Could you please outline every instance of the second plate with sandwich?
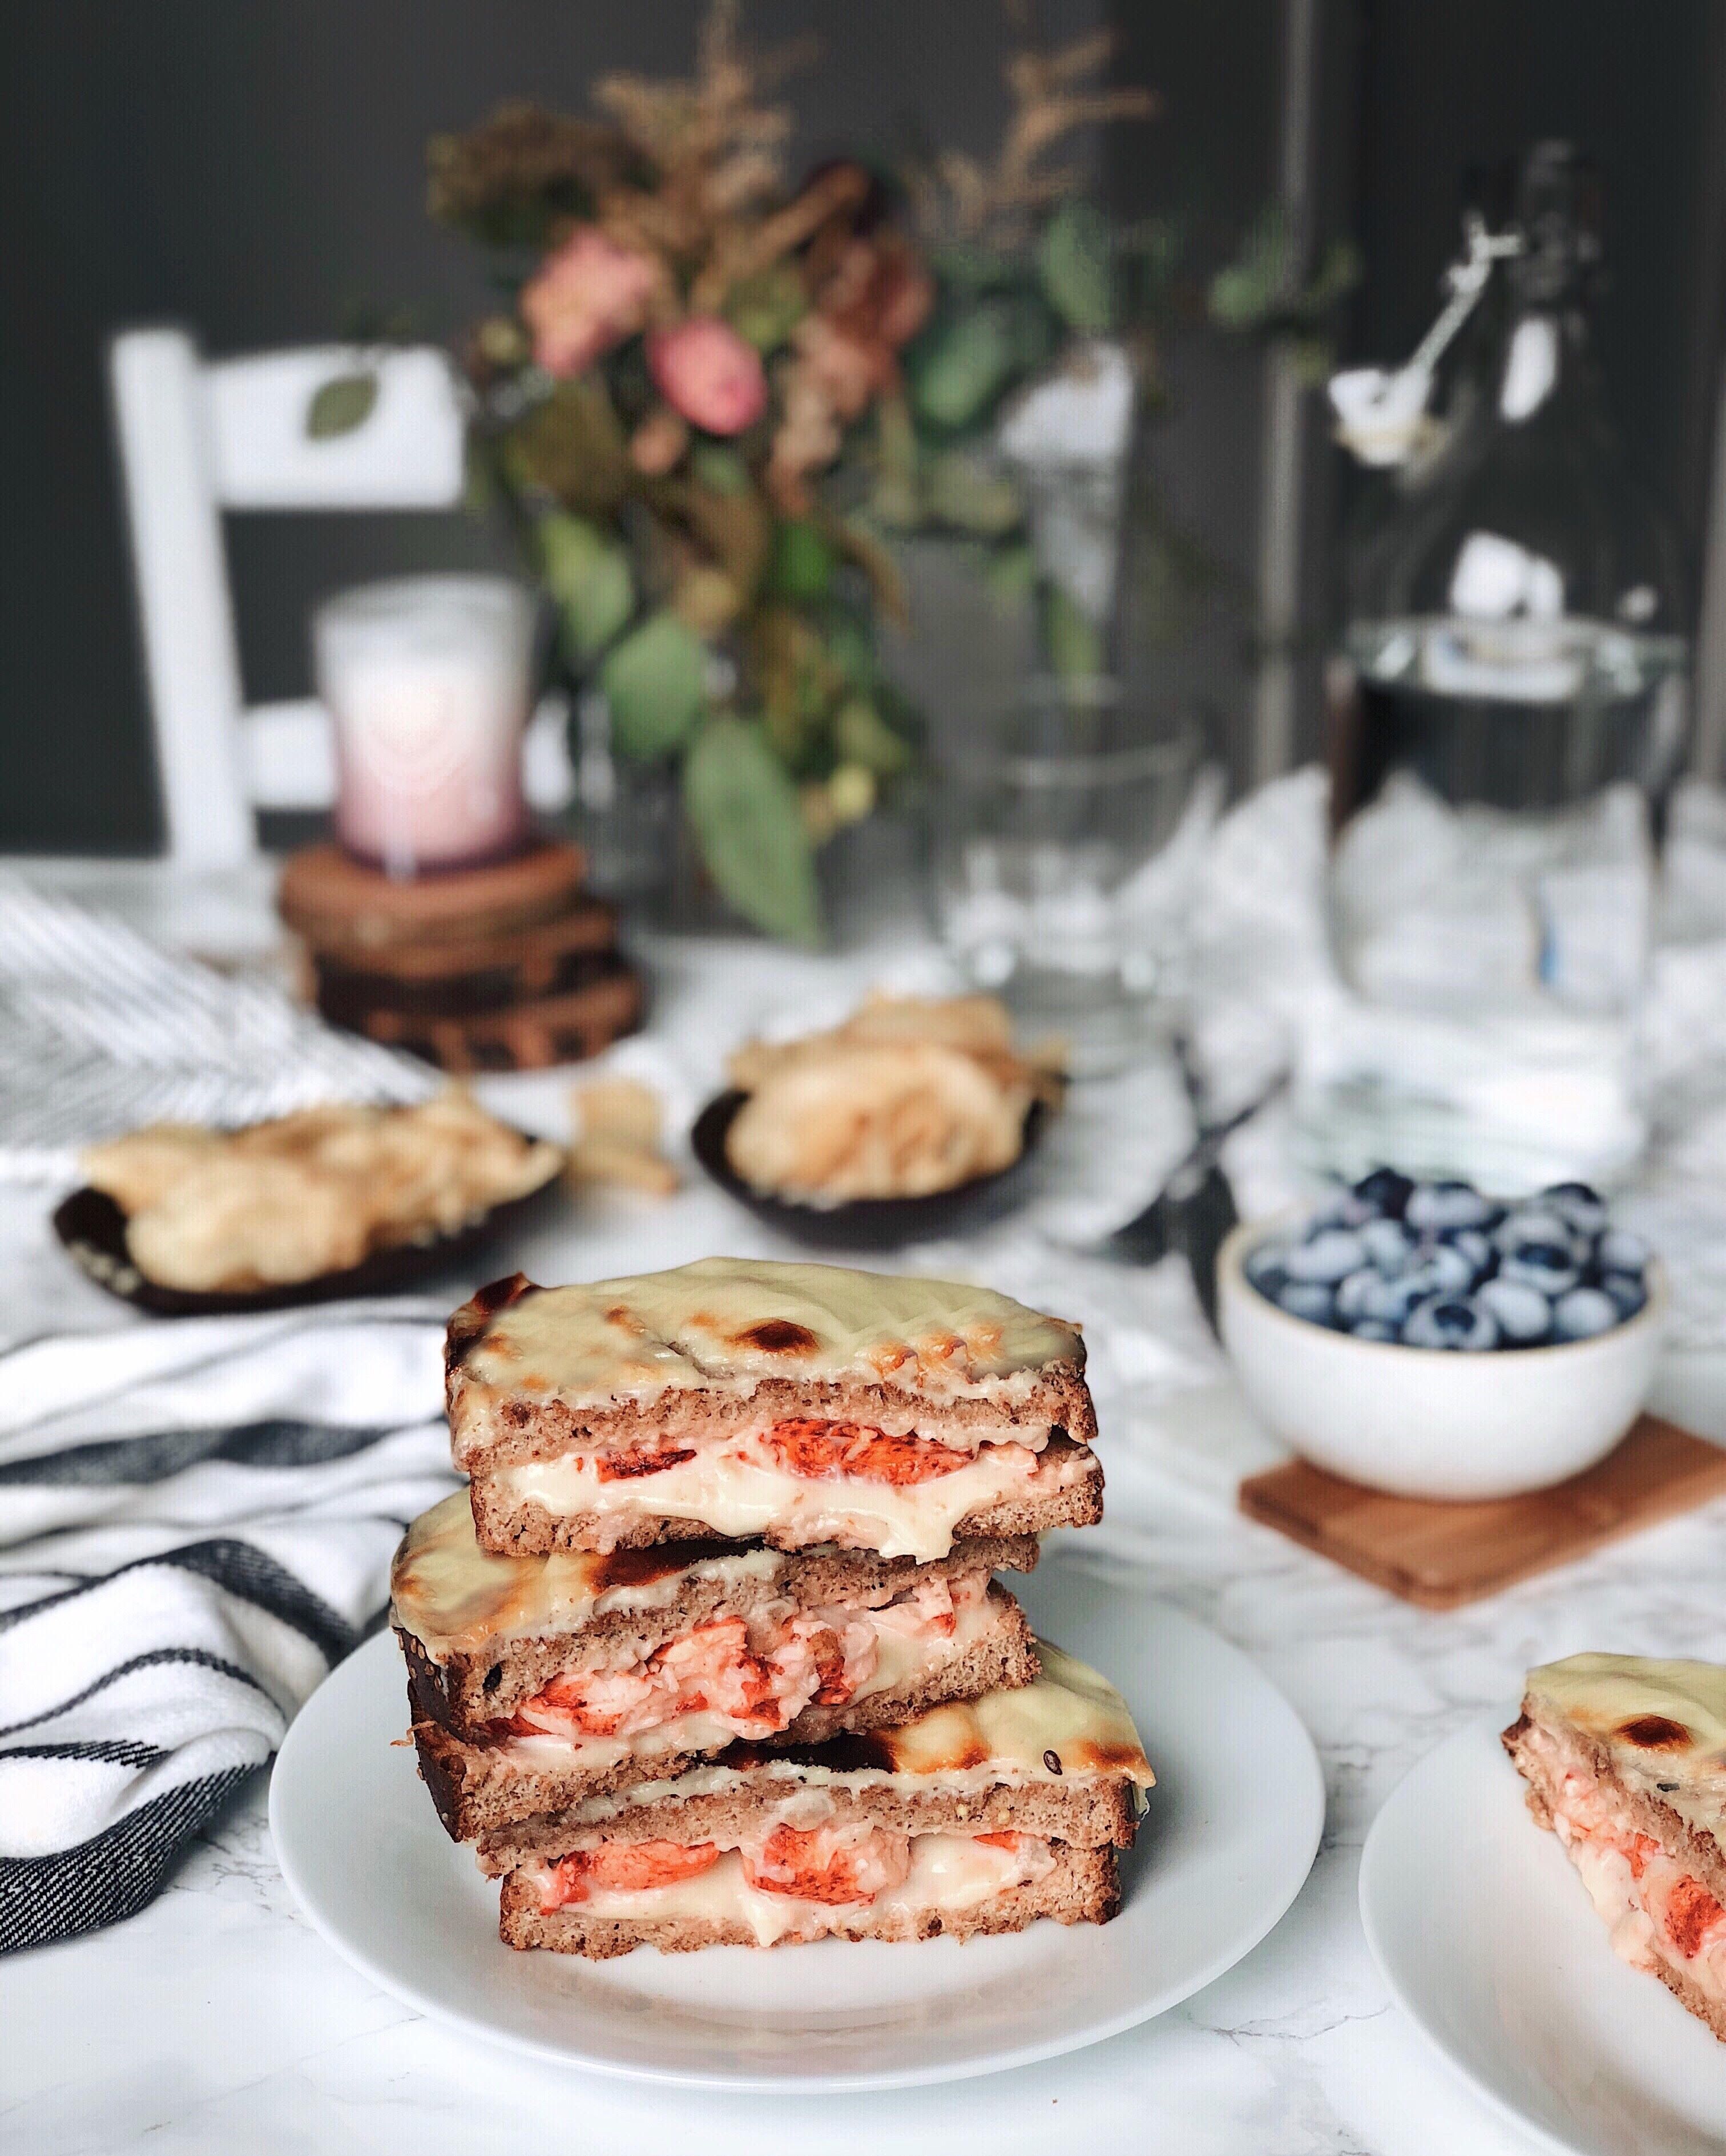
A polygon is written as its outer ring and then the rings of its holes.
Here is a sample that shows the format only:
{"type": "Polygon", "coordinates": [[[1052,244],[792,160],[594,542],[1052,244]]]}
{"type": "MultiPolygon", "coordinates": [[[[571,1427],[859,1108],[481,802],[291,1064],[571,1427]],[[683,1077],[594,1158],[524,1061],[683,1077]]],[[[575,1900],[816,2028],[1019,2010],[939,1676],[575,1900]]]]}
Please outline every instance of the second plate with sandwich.
{"type": "Polygon", "coordinates": [[[917,2085],[1030,2063],[1118,2033],[1185,1999],[1248,1953],[1277,1922],[1306,1879],[1323,1820],[1323,1782],[1309,1738],[1280,1694],[1244,1656],[1189,1619],[1123,1593],[1121,1582],[1052,1554],[1017,1591],[1035,1629],[1109,1675],[1124,1697],[1158,1774],[1148,1814],[1122,1866],[1122,1912],[1108,1925],[1038,1923],[1006,1936],[903,1943],[824,1941],[764,1952],[737,1945],[670,1956],[641,1950],[605,1963],[512,1952],[498,1939],[497,1888],[444,1833],[400,1738],[406,1718],[401,1658],[393,1639],[371,1640],[319,1690],[289,1731],[270,1789],[271,1830],[289,1882],[324,1937],[371,1979],[422,2010],[490,2040],[563,2063],[657,2082],[745,2092],[818,2092],[917,2085]]]}

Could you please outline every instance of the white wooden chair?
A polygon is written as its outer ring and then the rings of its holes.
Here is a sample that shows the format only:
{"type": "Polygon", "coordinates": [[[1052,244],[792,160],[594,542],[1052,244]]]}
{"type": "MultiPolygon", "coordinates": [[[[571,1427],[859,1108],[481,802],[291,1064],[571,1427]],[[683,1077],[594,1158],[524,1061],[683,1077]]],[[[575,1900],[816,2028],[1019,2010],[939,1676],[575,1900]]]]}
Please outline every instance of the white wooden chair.
{"type": "MultiPolygon", "coordinates": [[[[460,389],[446,355],[430,347],[377,351],[323,345],[210,363],[177,328],[124,331],[110,347],[110,376],[170,859],[178,866],[197,870],[235,866],[256,852],[255,809],[320,810],[334,799],[334,758],[327,714],[316,699],[244,708],[221,519],[226,510],[445,510],[462,494],[465,418],[460,389]],[[376,377],[378,393],[364,422],[345,434],[313,439],[305,424],[311,399],[324,382],[363,371],[376,377]]],[[[534,806],[555,810],[569,795],[560,704],[547,699],[530,727],[526,773],[534,806]]]]}

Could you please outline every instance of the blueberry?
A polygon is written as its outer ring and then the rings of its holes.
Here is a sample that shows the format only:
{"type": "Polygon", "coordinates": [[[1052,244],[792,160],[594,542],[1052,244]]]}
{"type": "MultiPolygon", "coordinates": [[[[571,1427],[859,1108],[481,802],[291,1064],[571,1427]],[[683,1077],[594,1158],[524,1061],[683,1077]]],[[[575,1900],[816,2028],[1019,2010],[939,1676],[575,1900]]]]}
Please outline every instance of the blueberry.
{"type": "Polygon", "coordinates": [[[1323,1228],[1304,1242],[1289,1250],[1284,1264],[1292,1281],[1333,1284],[1366,1263],[1366,1252],[1357,1235],[1343,1228],[1323,1228]]]}
{"type": "Polygon", "coordinates": [[[1581,1275],[1569,1245],[1530,1242],[1507,1252],[1500,1260],[1499,1279],[1533,1287],[1549,1297],[1556,1298],[1575,1288],[1581,1275]]]}
{"type": "Polygon", "coordinates": [[[1321,1326],[1331,1326],[1334,1314],[1334,1298],[1329,1287],[1320,1283],[1291,1281],[1277,1297],[1278,1306],[1292,1317],[1321,1326]]]}
{"type": "Polygon", "coordinates": [[[1651,1253],[1648,1244],[1641,1237],[1623,1229],[1610,1229],[1601,1235],[1597,1248],[1598,1262],[1603,1272],[1638,1274],[1645,1268],[1651,1253]]]}
{"type": "Polygon", "coordinates": [[[1394,1280],[1379,1279],[1361,1298],[1361,1314],[1364,1320],[1397,1327],[1401,1325],[1422,1294],[1422,1289],[1413,1274],[1405,1274],[1394,1280]]]}
{"type": "Polygon", "coordinates": [[[1477,1291],[1476,1301],[1493,1317],[1507,1344],[1529,1346],[1546,1337],[1551,1323],[1552,1310],[1549,1298],[1536,1287],[1501,1276],[1486,1282],[1477,1291]]]}
{"type": "Polygon", "coordinates": [[[1244,1262],[1244,1270],[1249,1281],[1268,1293],[1272,1293],[1286,1276],[1287,1246],[1279,1241],[1269,1241],[1259,1245],[1249,1253],[1244,1262]]]}
{"type": "Polygon", "coordinates": [[[1366,1316],[1366,1300],[1384,1286],[1383,1276],[1369,1265],[1345,1276],[1335,1289],[1335,1304],[1338,1317],[1348,1325],[1366,1316]]]}
{"type": "Polygon", "coordinates": [[[1424,1301],[1411,1313],[1403,1329],[1404,1343],[1412,1347],[1475,1352],[1488,1351],[1498,1343],[1498,1327],[1490,1312],[1469,1298],[1424,1301]]]}
{"type": "Polygon", "coordinates": [[[1467,1229],[1451,1232],[1444,1239],[1446,1245],[1462,1255],[1472,1267],[1474,1279],[1478,1281],[1492,1268],[1495,1255],[1491,1242],[1485,1234],[1477,1229],[1467,1229]]]}
{"type": "Polygon", "coordinates": [[[1410,1225],[1422,1231],[1480,1227],[1492,1219],[1495,1208],[1471,1185],[1461,1181],[1443,1181],[1418,1185],[1408,1199],[1405,1215],[1410,1225]]]}
{"type": "Polygon", "coordinates": [[[1364,1318],[1354,1324],[1350,1329],[1352,1337],[1357,1339],[1384,1342],[1395,1342],[1399,1337],[1395,1327],[1382,1321],[1364,1318]]]}
{"type": "Polygon", "coordinates": [[[1610,1329],[1621,1322],[1619,1312],[1611,1297],[1600,1289],[1576,1288],[1562,1296],[1554,1306],[1554,1331],[1559,1340],[1580,1340],[1593,1337],[1610,1329]]]}
{"type": "Polygon", "coordinates": [[[1436,1243],[1420,1247],[1415,1253],[1413,1271],[1406,1277],[1417,1283],[1417,1292],[1421,1295],[1454,1296],[1466,1293],[1473,1285],[1477,1271],[1467,1255],[1451,1243],[1436,1243]]]}
{"type": "Polygon", "coordinates": [[[1642,1280],[1638,1275],[1625,1273],[1606,1273],[1601,1276],[1600,1289],[1611,1300],[1622,1322],[1634,1317],[1647,1302],[1647,1291],[1642,1280]]]}
{"type": "Polygon", "coordinates": [[[1574,1181],[1552,1185],[1540,1194],[1540,1204],[1565,1219],[1577,1233],[1592,1237],[1606,1226],[1607,1208],[1597,1192],[1584,1183],[1574,1181]]]}
{"type": "Polygon", "coordinates": [[[1400,1221],[1386,1219],[1369,1221],[1359,1230],[1359,1239],[1372,1264],[1383,1274],[1394,1275],[1406,1267],[1415,1247],[1415,1240],[1400,1221]]]}
{"type": "Polygon", "coordinates": [[[1529,1206],[1513,1209],[1499,1225],[1494,1238],[1500,1250],[1508,1252],[1531,1243],[1569,1249],[1574,1239],[1570,1224],[1559,1213],[1543,1208],[1529,1206]]]}
{"type": "Polygon", "coordinates": [[[1378,1214],[1390,1219],[1400,1219],[1415,1186],[1411,1179],[1389,1168],[1377,1168],[1354,1186],[1354,1195],[1378,1214]]]}

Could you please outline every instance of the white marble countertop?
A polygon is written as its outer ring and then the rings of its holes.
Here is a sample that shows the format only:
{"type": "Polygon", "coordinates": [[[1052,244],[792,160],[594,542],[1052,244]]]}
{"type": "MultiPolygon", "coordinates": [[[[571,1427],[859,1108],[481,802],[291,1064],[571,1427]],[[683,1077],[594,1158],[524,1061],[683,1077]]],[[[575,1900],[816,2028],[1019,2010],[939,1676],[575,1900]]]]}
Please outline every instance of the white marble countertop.
{"type": "MultiPolygon", "coordinates": [[[[1092,1344],[1108,1480],[1108,1520],[1093,1540],[1121,1562],[1123,1598],[1166,1598],[1241,1645],[1286,1692],[1320,1748],[1329,1800],[1322,1852],[1294,1908],[1254,1954],[1182,2007],[1133,2032],[1052,2063],[934,2090],[790,2103],[678,2093],[543,2067],[429,2024],[352,1972],[298,1912],[273,1861],[262,1776],[141,1915],[101,1933],[0,1962],[0,2152],[379,2150],[657,2149],[845,2151],[1131,2149],[1143,2156],[1430,2156],[1439,2149],[1497,2156],[1535,2145],[1484,2108],[1391,2006],[1367,1951],[1355,1907],[1359,1855],[1370,1819],[1403,1774],[1452,1729],[1485,1712],[1513,1712],[1528,1665],[1593,1645],[1649,1653],[1718,1653],[1718,1581],[1726,1575],[1726,1503],[1718,1504],[1473,1608],[1444,1616],[1412,1609],[1238,1517],[1230,1503],[1235,1466],[1256,1441],[1236,1426],[1219,1359],[1178,1271],[1123,1272],[1074,1256],[1059,1240],[1081,1212],[1057,1196],[945,1260],[1083,1319],[1092,1344]]],[[[881,967],[871,958],[820,962],[684,945],[659,949],[655,1027],[624,1053],[686,1111],[710,1081],[727,1043],[769,1010],[845,995],[881,967]]],[[[500,1258],[547,1278],[633,1270],[725,1249],[769,1251],[772,1241],[717,1193],[695,1183],[669,1204],[604,1197],[500,1258]]],[[[10,1329],[125,1322],[120,1309],[72,1276],[50,1244],[42,1194],[0,1190],[0,1270],[10,1329]]],[[[557,1127],[567,1077],[500,1081],[499,1096],[523,1119],[557,1127]]],[[[1726,1390],[1691,1375],[1726,1431],[1726,1390]]]]}

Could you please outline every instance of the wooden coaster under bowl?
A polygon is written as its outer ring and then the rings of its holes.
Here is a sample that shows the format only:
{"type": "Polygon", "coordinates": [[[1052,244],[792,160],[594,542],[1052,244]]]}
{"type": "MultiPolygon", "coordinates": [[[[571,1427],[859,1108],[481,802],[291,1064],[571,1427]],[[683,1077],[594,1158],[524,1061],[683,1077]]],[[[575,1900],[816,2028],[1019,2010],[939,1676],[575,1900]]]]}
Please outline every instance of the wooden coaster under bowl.
{"type": "Polygon", "coordinates": [[[1593,1468],[1548,1490],[1480,1502],[1418,1500],[1368,1489],[1299,1460],[1248,1478],[1240,1487],[1239,1503],[1244,1514],[1424,1609],[1448,1609],[1477,1600],[1726,1493],[1726,1450],[1646,1414],[1612,1452],[1593,1468]]]}

